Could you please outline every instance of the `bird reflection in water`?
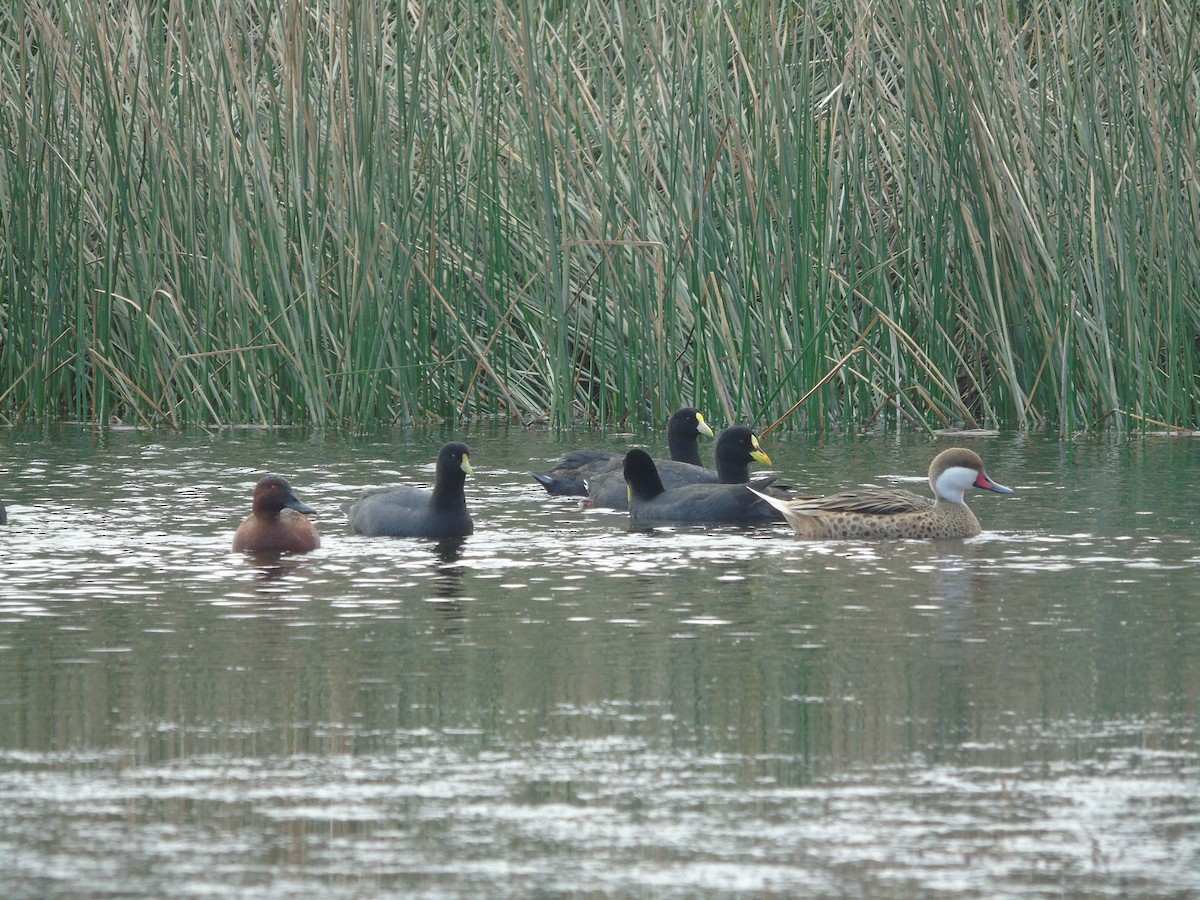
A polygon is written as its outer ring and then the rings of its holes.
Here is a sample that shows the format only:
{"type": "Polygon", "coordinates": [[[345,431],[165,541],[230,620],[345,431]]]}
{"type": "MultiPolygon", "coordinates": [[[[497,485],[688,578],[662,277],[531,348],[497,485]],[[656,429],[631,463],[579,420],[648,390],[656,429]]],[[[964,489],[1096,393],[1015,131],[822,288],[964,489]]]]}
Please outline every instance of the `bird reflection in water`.
{"type": "Polygon", "coordinates": [[[433,579],[432,590],[426,601],[434,605],[438,613],[447,620],[462,620],[465,616],[462,600],[464,593],[463,579],[464,567],[455,564],[462,558],[466,538],[456,537],[439,540],[430,545],[440,564],[436,567],[433,579]]]}
{"type": "Polygon", "coordinates": [[[268,552],[249,552],[244,554],[246,561],[256,569],[257,589],[263,591],[272,590],[273,583],[296,571],[306,563],[305,557],[301,556],[268,552]]]}

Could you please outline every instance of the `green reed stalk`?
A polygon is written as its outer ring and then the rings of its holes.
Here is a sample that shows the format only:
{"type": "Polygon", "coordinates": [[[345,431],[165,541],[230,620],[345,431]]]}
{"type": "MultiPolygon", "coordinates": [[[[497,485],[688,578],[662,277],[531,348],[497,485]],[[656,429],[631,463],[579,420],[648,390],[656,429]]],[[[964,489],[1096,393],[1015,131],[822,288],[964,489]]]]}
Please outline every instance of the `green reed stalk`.
{"type": "Polygon", "coordinates": [[[717,420],[776,421],[794,428],[991,426],[1139,428],[1200,425],[1200,122],[1196,86],[1199,20],[1189,0],[1119,0],[1115,8],[1069,0],[1018,7],[837,0],[800,7],[777,0],[739,6],[626,0],[478,5],[461,0],[393,10],[336,0],[268,7],[242,0],[200,17],[180,0],[115,6],[20,1],[0,21],[0,416],[153,423],[302,421],[331,426],[505,417],[529,421],[663,421],[674,407],[693,402],[717,420]]]}

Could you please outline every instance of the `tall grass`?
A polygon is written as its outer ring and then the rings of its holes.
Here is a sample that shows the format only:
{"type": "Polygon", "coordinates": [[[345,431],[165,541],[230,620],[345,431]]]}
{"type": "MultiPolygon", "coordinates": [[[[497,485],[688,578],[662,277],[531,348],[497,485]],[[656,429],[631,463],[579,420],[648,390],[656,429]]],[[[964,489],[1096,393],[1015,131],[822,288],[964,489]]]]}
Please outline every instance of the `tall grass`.
{"type": "Polygon", "coordinates": [[[1200,26],[1192,0],[972,4],[842,0],[806,4],[599,0],[377,4],[334,1],[194,5],[175,0],[113,4],[19,0],[0,14],[0,408],[5,417],[123,418],[147,423],[452,421],[492,415],[556,423],[660,419],[689,402],[717,417],[826,429],[874,424],[1084,428],[1200,425],[1200,26]]]}

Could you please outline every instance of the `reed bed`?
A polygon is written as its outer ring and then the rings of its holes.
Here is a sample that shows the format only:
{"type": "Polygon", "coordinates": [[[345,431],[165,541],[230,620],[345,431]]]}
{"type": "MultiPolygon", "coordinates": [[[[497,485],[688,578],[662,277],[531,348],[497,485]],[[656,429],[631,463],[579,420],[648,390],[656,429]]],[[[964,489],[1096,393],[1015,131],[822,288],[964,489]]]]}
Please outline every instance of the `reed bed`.
{"type": "Polygon", "coordinates": [[[348,2],[101,3],[20,1],[0,13],[0,410],[5,417],[170,423],[297,422],[360,425],[505,417],[550,423],[660,421],[676,406],[695,403],[714,417],[809,429],[901,425],[916,427],[1196,428],[1200,417],[1200,25],[1193,0],[1035,1],[1023,4],[837,0],[810,3],[599,0],[375,4],[348,2]]]}

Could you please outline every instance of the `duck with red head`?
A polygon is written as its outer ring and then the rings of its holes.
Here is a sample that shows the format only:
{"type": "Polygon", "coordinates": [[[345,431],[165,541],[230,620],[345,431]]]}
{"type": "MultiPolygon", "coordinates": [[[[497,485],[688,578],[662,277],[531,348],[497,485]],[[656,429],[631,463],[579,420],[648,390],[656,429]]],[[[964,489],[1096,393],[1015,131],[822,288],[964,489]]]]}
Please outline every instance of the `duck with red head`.
{"type": "Polygon", "coordinates": [[[320,539],[316,528],[307,517],[316,511],[298,499],[286,479],[275,475],[262,478],[255,487],[252,511],[242,522],[235,533],[232,547],[235,552],[268,553],[304,553],[320,547],[320,539]]]}

